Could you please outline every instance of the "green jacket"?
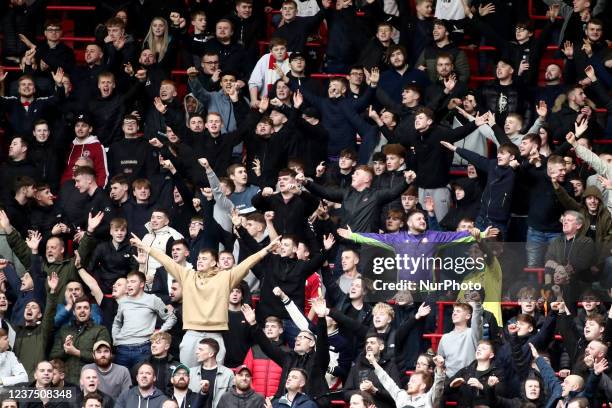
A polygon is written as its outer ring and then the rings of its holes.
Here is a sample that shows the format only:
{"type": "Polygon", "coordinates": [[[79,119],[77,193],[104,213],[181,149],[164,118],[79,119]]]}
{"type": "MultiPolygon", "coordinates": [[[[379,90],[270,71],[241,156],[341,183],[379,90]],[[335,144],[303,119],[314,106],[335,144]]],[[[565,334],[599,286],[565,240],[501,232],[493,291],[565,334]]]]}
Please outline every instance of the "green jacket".
{"type": "Polygon", "coordinates": [[[89,322],[78,326],[74,323],[62,327],[55,337],[55,341],[49,357],[51,359],[59,358],[65,362],[65,381],[74,384],[79,384],[81,369],[85,364],[94,363],[93,350],[93,346],[97,341],[104,340],[110,344],[111,340],[107,329],[101,325],[97,325],[91,320],[89,322]],[[80,357],[66,354],[63,347],[65,340],[69,335],[73,335],[73,344],[81,353],[80,357]]]}
{"type": "Polygon", "coordinates": [[[54,320],[56,311],[58,292],[53,294],[47,293],[46,307],[41,322],[35,326],[19,326],[16,330],[16,337],[14,345],[14,352],[28,373],[29,378],[33,378],[33,376],[37,363],[46,359],[46,352],[48,340],[51,338],[54,326],[54,320]]]}
{"type": "Polygon", "coordinates": [[[562,188],[554,189],[561,205],[568,210],[573,210],[582,214],[585,218],[586,222],[578,232],[578,237],[585,237],[590,226],[590,221],[591,217],[584,201],[589,196],[595,196],[599,201],[599,207],[596,216],[596,220],[595,244],[599,263],[603,262],[610,254],[610,250],[612,247],[612,217],[606,206],[601,193],[597,187],[593,186],[589,186],[585,190],[582,196],[582,202],[579,202],[574,199],[562,188]]]}
{"type": "MultiPolygon", "coordinates": [[[[56,293],[63,296],[67,283],[74,280],[81,281],[74,263],[74,258],[69,258],[51,263],[48,262],[42,253],[43,258],[43,272],[49,277],[53,271],[57,273],[59,278],[59,283],[56,293]]],[[[15,254],[28,271],[31,265],[31,251],[17,231],[13,230],[7,237],[8,243],[15,254]]],[[[79,245],[78,249],[83,263],[86,264],[87,260],[91,255],[96,245],[96,240],[85,234],[79,245]]]]}

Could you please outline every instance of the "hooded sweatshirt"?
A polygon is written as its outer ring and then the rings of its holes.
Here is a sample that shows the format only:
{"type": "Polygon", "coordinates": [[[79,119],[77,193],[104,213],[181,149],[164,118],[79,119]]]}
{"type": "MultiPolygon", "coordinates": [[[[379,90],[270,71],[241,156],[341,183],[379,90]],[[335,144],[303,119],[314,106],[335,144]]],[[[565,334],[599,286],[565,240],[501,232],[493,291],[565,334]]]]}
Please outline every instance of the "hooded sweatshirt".
{"type": "Polygon", "coordinates": [[[193,93],[187,93],[183,99],[183,105],[186,113],[185,118],[185,126],[188,127],[189,125],[189,120],[193,115],[198,114],[204,114],[206,113],[204,107],[193,93]],[[194,100],[196,105],[195,110],[193,113],[188,113],[187,106],[187,102],[190,98],[194,100]]]}
{"type": "Polygon", "coordinates": [[[583,237],[587,236],[594,240],[601,254],[609,254],[609,251],[600,251],[609,247],[612,240],[612,217],[604,204],[602,192],[595,186],[588,186],[585,190],[582,197],[581,203],[577,202],[569,195],[565,189],[561,188],[555,190],[558,199],[566,210],[572,210],[580,212],[585,218],[586,222],[578,232],[578,236],[583,237]],[[598,199],[599,205],[595,215],[591,215],[586,206],[586,197],[592,196],[598,199]]]}
{"type": "Polygon", "coordinates": [[[460,220],[466,218],[475,219],[478,214],[480,206],[480,199],[482,192],[480,185],[477,179],[462,178],[456,180],[453,184],[460,188],[464,191],[464,197],[459,200],[453,195],[455,207],[449,209],[449,211],[445,217],[440,221],[440,226],[444,229],[450,231],[455,230],[460,220]]]}
{"type": "Polygon", "coordinates": [[[219,401],[218,406],[225,408],[259,408],[264,406],[264,397],[251,389],[239,395],[234,386],[229,392],[224,393],[219,401]]]}
{"type": "Polygon", "coordinates": [[[161,391],[154,387],[153,393],[145,397],[142,396],[139,390],[139,387],[135,387],[123,392],[118,398],[115,404],[115,408],[161,408],[163,404],[168,398],[161,391]]]}
{"type": "MultiPolygon", "coordinates": [[[[142,239],[143,243],[161,251],[166,252],[170,249],[172,242],[179,239],[184,238],[179,232],[169,226],[163,227],[153,232],[150,222],[149,222],[144,225],[149,232],[142,239]]],[[[151,256],[147,256],[147,261],[145,274],[149,275],[153,275],[155,272],[161,265],[158,261],[151,256]]]]}
{"type": "Polygon", "coordinates": [[[81,157],[90,158],[94,164],[94,170],[96,174],[96,182],[99,187],[104,187],[106,183],[109,174],[106,153],[104,147],[100,142],[96,136],[91,135],[84,139],[75,138],[72,143],[72,145],[65,170],[61,178],[61,184],[73,178],[73,168],[77,160],[81,157]]]}

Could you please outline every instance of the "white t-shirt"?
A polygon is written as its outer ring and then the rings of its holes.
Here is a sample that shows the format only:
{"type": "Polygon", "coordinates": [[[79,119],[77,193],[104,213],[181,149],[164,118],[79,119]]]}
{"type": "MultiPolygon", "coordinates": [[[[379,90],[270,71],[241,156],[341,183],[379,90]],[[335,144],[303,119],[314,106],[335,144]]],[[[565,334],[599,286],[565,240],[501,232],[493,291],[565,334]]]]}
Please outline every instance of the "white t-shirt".
{"type": "Polygon", "coordinates": [[[445,20],[460,20],[465,18],[465,14],[461,0],[437,0],[435,8],[435,18],[445,20]]]}

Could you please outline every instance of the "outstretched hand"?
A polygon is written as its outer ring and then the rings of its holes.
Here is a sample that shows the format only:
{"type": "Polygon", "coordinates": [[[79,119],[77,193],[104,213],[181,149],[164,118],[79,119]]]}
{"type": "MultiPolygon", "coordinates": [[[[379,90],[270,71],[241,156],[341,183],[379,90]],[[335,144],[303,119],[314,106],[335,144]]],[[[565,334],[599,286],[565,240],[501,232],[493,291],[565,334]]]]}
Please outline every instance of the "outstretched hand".
{"type": "Polygon", "coordinates": [[[251,307],[251,306],[247,304],[244,304],[241,306],[241,310],[244,316],[246,321],[251,325],[255,325],[256,323],[256,316],[254,311],[251,307]]]}
{"type": "Polygon", "coordinates": [[[449,150],[455,152],[457,148],[456,146],[446,141],[442,140],[441,142],[440,140],[440,144],[449,150]]]}
{"type": "Polygon", "coordinates": [[[350,239],[351,235],[352,235],[352,231],[350,227],[348,225],[346,229],[340,228],[337,229],[337,234],[341,237],[345,239],[350,239]]]}
{"type": "Polygon", "coordinates": [[[151,248],[147,245],[142,242],[142,241],[136,234],[132,233],[132,238],[130,238],[130,244],[138,249],[143,251],[146,253],[150,252],[151,248]]]}
{"type": "Polygon", "coordinates": [[[88,217],[87,229],[89,233],[93,233],[98,226],[99,226],[102,221],[104,214],[103,212],[99,211],[94,217],[91,212],[90,214],[89,212],[88,217]]]}

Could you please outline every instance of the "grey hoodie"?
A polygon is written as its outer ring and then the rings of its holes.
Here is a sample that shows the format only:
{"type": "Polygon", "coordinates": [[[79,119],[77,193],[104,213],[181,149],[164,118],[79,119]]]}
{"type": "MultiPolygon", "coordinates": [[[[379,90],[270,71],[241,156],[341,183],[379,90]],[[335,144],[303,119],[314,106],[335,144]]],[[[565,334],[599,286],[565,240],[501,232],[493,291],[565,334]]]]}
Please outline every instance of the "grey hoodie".
{"type": "Polygon", "coordinates": [[[264,406],[265,401],[263,396],[257,393],[252,389],[242,394],[237,393],[234,386],[230,391],[222,395],[217,406],[225,408],[260,408],[264,406]]]}
{"type": "Polygon", "coordinates": [[[143,397],[140,392],[138,386],[135,386],[122,393],[118,398],[115,404],[115,408],[161,408],[163,404],[169,398],[156,388],[155,387],[152,394],[148,395],[147,397],[143,397]]]}

